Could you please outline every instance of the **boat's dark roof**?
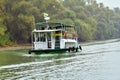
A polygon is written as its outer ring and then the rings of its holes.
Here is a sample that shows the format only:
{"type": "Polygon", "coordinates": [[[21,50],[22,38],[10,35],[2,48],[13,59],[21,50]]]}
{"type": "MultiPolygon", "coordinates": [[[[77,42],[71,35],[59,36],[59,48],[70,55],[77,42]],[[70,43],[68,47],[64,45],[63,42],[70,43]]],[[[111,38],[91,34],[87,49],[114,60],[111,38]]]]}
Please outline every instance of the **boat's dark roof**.
{"type": "Polygon", "coordinates": [[[52,25],[62,25],[62,23],[58,22],[39,22],[35,24],[37,25],[35,26],[42,26],[47,24],[52,25]]]}
{"type": "Polygon", "coordinates": [[[46,22],[48,23],[44,22],[39,22],[34,25],[39,26],[44,26],[48,25],[59,28],[60,27],[64,26],[65,27],[72,27],[72,25],[68,25],[60,22],[46,22]]]}

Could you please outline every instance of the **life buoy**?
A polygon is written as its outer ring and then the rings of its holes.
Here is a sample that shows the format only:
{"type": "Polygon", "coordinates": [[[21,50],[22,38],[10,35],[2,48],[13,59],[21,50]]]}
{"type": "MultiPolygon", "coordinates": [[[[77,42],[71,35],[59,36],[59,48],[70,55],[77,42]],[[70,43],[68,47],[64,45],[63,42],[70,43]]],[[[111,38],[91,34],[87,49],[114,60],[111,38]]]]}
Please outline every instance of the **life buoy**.
{"type": "Polygon", "coordinates": [[[67,38],[67,32],[64,32],[64,37],[67,38]]]}
{"type": "Polygon", "coordinates": [[[72,35],[73,40],[74,39],[76,39],[76,34],[74,32],[72,35]]]}

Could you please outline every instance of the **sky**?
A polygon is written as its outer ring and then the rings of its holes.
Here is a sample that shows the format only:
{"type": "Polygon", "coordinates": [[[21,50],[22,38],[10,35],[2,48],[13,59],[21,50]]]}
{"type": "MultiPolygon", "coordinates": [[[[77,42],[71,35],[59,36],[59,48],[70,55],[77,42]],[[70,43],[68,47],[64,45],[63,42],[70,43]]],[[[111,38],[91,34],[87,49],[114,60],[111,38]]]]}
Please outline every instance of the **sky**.
{"type": "Polygon", "coordinates": [[[98,3],[102,2],[105,6],[109,6],[107,7],[114,9],[112,8],[119,7],[120,9],[120,0],[97,0],[98,3]]]}

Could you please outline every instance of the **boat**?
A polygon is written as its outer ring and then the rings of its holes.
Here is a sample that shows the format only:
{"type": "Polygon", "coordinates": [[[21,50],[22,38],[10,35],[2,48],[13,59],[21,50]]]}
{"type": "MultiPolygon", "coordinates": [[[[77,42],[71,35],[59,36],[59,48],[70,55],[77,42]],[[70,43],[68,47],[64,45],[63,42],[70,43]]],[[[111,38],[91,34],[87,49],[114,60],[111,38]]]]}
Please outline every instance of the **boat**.
{"type": "Polygon", "coordinates": [[[33,52],[36,54],[49,53],[60,53],[68,51],[69,52],[74,51],[76,52],[83,49],[81,47],[78,43],[77,38],[77,33],[74,26],[68,25],[58,22],[38,22],[40,23],[36,23],[35,26],[36,26],[34,30],[32,31],[33,39],[32,38],[33,49],[31,49],[30,48],[29,53],[30,55],[32,51],[33,52]]]}
{"type": "Polygon", "coordinates": [[[39,22],[35,24],[35,28],[32,32],[32,39],[33,49],[31,49],[29,50],[29,54],[33,53],[38,54],[49,54],[58,53],[62,54],[61,53],[74,51],[75,52],[82,50],[81,46],[78,44],[77,37],[77,33],[75,29],[75,26],[69,25],[59,22],[51,22],[45,21],[47,22],[39,22]]]}

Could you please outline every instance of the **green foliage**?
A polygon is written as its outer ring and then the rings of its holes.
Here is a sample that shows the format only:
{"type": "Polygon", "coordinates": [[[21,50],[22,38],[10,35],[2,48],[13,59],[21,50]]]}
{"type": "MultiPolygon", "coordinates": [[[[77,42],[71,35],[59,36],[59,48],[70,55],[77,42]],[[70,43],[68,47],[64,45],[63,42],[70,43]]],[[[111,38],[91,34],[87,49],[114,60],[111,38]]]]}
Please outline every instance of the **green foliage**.
{"type": "Polygon", "coordinates": [[[51,21],[60,22],[62,22],[68,24],[75,25],[77,26],[77,30],[78,36],[79,41],[86,41],[95,39],[99,40],[104,39],[116,38],[120,37],[120,9],[118,8],[113,9],[113,10],[108,8],[110,7],[105,7],[103,3],[98,4],[96,1],[88,0],[45,0],[0,0],[0,45],[4,45],[5,44],[9,41],[20,43],[25,43],[29,42],[30,37],[32,29],[34,28],[34,23],[37,22],[45,21],[43,17],[43,13],[48,13],[51,19],[51,21]]]}
{"type": "Polygon", "coordinates": [[[3,35],[5,36],[0,36],[0,46],[5,46],[9,41],[9,35],[7,34],[3,35]]]}
{"type": "Polygon", "coordinates": [[[5,25],[3,23],[3,19],[4,18],[0,17],[0,46],[4,46],[9,40],[9,38],[8,34],[5,33],[6,29],[7,30],[5,25]]]}
{"type": "Polygon", "coordinates": [[[17,1],[11,2],[8,1],[6,2],[7,4],[10,3],[8,4],[12,6],[9,6],[9,9],[7,9],[7,5],[5,5],[6,9],[5,12],[6,10],[6,15],[8,16],[5,16],[5,21],[4,21],[7,27],[7,30],[10,35],[10,40],[14,42],[24,43],[28,42],[29,37],[31,36],[29,36],[31,33],[32,28],[33,30],[34,20],[34,16],[30,13],[29,12],[30,8],[31,10],[31,6],[32,6],[30,1],[26,1],[22,0],[21,1],[17,1]]]}
{"type": "Polygon", "coordinates": [[[78,37],[79,40],[82,41],[87,41],[92,39],[93,38],[93,34],[91,32],[91,28],[90,30],[91,26],[90,25],[82,20],[76,19],[75,22],[76,25],[80,25],[78,26],[77,27],[77,31],[79,36],[78,37]]]}

